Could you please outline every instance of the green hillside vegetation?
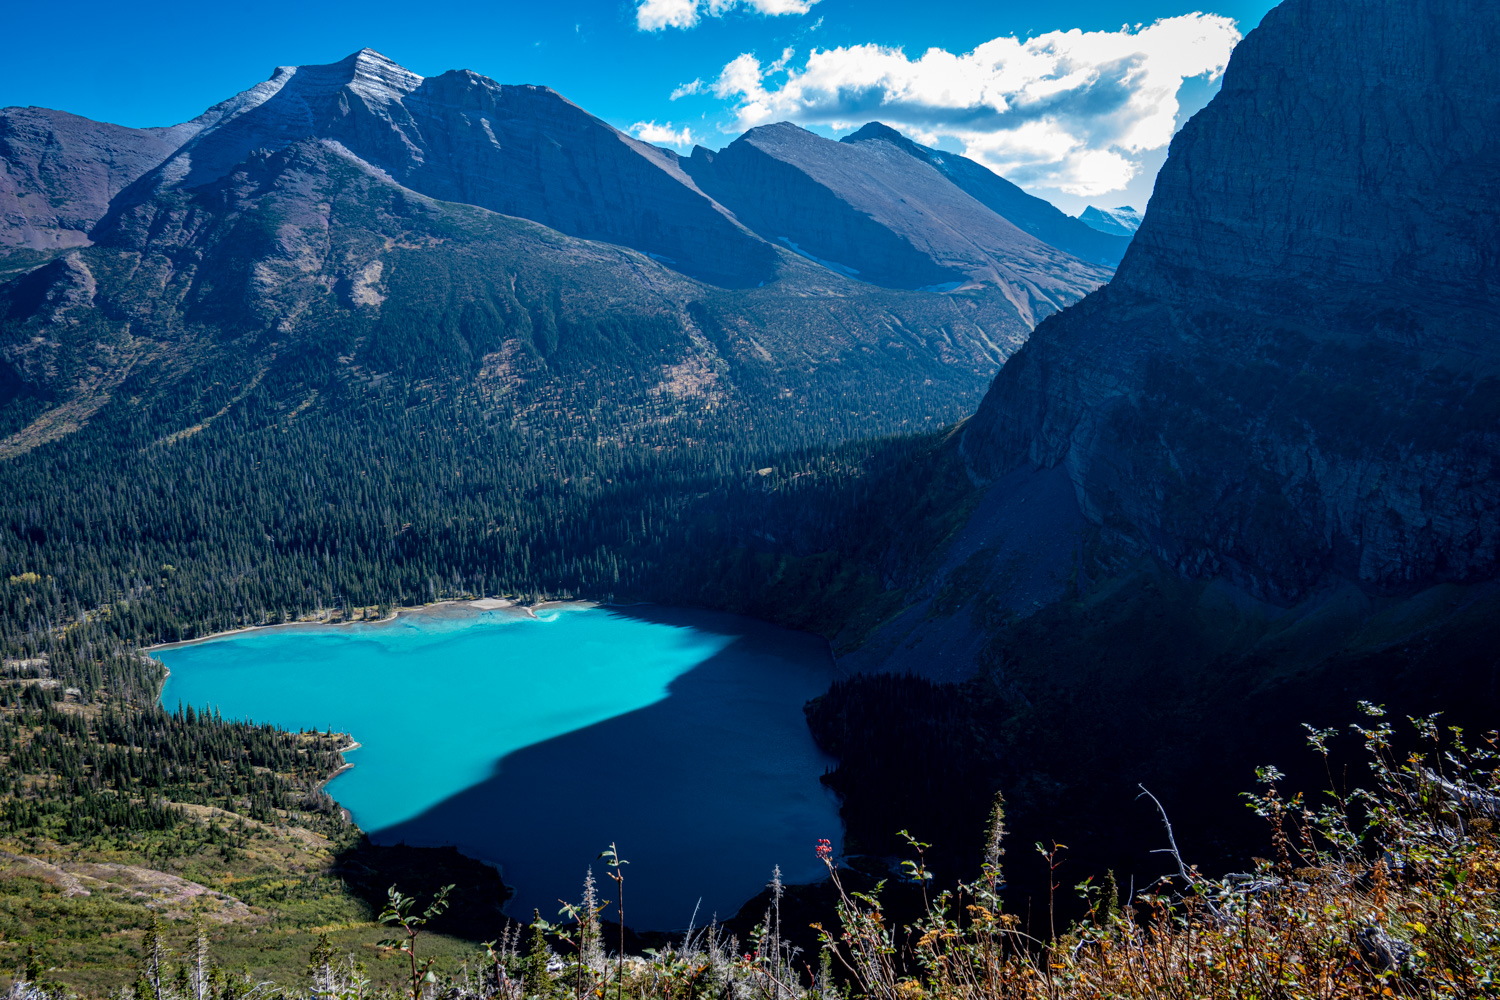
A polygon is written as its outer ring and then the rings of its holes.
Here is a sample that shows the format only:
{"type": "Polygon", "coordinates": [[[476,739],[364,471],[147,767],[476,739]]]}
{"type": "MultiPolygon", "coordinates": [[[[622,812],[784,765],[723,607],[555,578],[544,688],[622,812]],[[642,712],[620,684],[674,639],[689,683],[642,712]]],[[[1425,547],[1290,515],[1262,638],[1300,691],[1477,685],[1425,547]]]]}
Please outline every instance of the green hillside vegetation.
{"type": "MultiPolygon", "coordinates": [[[[465,929],[484,930],[501,924],[498,908],[506,893],[494,871],[451,852],[373,847],[364,841],[321,787],[343,763],[344,734],[282,731],[183,707],[174,712],[108,700],[86,703],[50,678],[10,678],[0,690],[0,953],[9,973],[19,967],[89,995],[102,995],[134,981],[142,943],[154,935],[175,951],[191,950],[200,928],[220,965],[238,975],[295,977],[318,934],[370,957],[376,982],[393,981],[400,969],[377,961],[378,926],[373,919],[394,871],[418,887],[459,882],[455,918],[465,929]]],[[[443,938],[438,953],[465,954],[472,946],[443,938]]]]}

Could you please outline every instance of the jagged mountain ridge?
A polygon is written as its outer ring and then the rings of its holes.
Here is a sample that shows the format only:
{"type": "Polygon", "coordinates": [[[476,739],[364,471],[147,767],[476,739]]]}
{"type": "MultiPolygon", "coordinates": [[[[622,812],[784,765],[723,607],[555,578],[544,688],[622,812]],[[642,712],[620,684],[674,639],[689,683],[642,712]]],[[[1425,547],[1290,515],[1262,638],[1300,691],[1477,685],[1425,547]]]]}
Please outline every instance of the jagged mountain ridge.
{"type": "MultiPolygon", "coordinates": [[[[96,228],[95,242],[129,241],[130,215],[151,214],[150,201],[173,190],[194,190],[220,178],[257,150],[275,151],[307,138],[331,139],[413,191],[537,221],[572,236],[611,242],[647,252],[676,270],[724,287],[753,287],[772,278],[786,240],[751,232],[733,210],[702,192],[687,160],[617,131],[545,87],[503,85],[466,70],[423,79],[368,48],[332,65],[278,68],[270,79],[216,106],[192,123],[159,132],[179,138],[181,145],[163,157],[158,145],[136,159],[147,165],[96,228]]],[[[1038,300],[1045,315],[1106,280],[1119,254],[1076,239],[1063,248],[1010,234],[988,240],[987,251],[954,255],[955,237],[943,224],[917,223],[907,212],[891,233],[874,221],[879,237],[900,244],[910,269],[867,270],[861,280],[905,288],[985,282],[1000,287],[1018,304],[1038,300]],[[1082,247],[1089,263],[1071,259],[1082,247]]],[[[876,181],[888,190],[872,202],[858,177],[846,191],[835,187],[818,207],[824,213],[890,214],[903,196],[953,201],[964,196],[943,172],[914,173],[906,157],[897,157],[876,181]]],[[[967,204],[963,221],[969,227],[1002,231],[1011,227],[990,208],[967,204]]],[[[838,144],[802,132],[803,159],[826,160],[842,151],[838,144]]],[[[40,245],[36,234],[22,238],[14,224],[0,233],[5,242],[40,245]]],[[[1033,230],[1038,207],[1012,198],[1033,230]]],[[[842,245],[814,260],[851,255],[842,245]]],[[[749,192],[743,204],[765,199],[765,192],[749,192]]],[[[964,161],[976,176],[986,168],[964,161]]],[[[806,216],[811,204],[792,206],[806,216]]],[[[926,154],[908,142],[914,158],[926,154]]]]}

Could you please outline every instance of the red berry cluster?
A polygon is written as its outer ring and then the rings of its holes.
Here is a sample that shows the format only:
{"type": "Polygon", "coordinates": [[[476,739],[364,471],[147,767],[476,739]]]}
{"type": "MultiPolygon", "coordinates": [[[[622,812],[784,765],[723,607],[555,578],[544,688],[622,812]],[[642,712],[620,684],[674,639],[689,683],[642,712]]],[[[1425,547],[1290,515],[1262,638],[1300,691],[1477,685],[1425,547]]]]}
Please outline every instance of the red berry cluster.
{"type": "Polygon", "coordinates": [[[819,839],[817,844],[816,851],[817,855],[826,863],[831,859],[833,852],[831,842],[827,839],[819,839]]]}

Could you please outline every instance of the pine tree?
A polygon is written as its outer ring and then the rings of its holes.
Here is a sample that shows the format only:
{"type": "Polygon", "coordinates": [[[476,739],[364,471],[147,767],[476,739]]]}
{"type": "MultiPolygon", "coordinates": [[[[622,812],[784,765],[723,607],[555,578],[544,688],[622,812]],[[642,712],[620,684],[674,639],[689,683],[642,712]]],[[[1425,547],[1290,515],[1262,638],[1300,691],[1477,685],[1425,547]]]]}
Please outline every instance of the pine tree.
{"type": "Polygon", "coordinates": [[[522,988],[526,996],[543,1000],[553,995],[553,980],[548,968],[552,953],[543,933],[539,910],[534,910],[531,941],[524,967],[522,988]]]}
{"type": "Polygon", "coordinates": [[[309,955],[307,972],[312,981],[312,990],[314,995],[320,997],[330,996],[333,991],[333,975],[332,964],[335,957],[335,952],[326,933],[320,933],[316,943],[309,955]]]}

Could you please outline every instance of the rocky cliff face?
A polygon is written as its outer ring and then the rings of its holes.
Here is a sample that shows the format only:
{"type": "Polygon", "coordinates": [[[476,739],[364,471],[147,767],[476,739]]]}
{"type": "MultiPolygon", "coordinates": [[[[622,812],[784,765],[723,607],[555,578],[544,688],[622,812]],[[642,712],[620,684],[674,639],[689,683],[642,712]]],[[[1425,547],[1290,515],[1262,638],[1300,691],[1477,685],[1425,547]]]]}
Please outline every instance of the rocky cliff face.
{"type": "Polygon", "coordinates": [[[1403,590],[1433,581],[1481,579],[1495,574],[1500,538],[1500,71],[1489,54],[1500,44],[1500,5],[1488,0],[1416,0],[1398,5],[1342,0],[1286,0],[1236,49],[1220,94],[1177,135],[1139,233],[1111,284],[1042,326],[999,376],[964,436],[963,449],[976,475],[989,478],[1025,466],[1066,467],[1084,514],[1127,551],[1150,551],[1188,575],[1225,575],[1264,597],[1289,601],[1338,576],[1376,590],[1403,590]]]}
{"type": "Polygon", "coordinates": [[[963,843],[997,787],[1016,839],[1056,837],[1070,845],[1070,863],[1149,877],[1159,871],[1160,818],[1136,798],[1149,787],[1206,869],[1241,870],[1258,845],[1236,843],[1231,812],[1255,765],[1287,762],[1287,788],[1322,788],[1322,762],[1306,752],[1304,724],[1343,727],[1360,699],[1484,732],[1500,712],[1494,673],[1500,638],[1500,283],[1496,247],[1500,245],[1500,70],[1487,54],[1500,44],[1500,5],[1490,0],[1287,0],[1237,47],[1217,98],[1177,135],[1141,228],[1111,284],[1042,324],[999,374],[957,448],[979,490],[932,566],[900,578],[907,607],[841,660],[846,671],[914,673],[965,684],[936,690],[886,677],[857,677],[830,694],[812,718],[843,760],[828,782],[845,796],[846,837],[887,851],[896,816],[920,815],[933,843],[963,843]],[[889,755],[893,733],[963,732],[968,748],[956,744],[889,755]],[[952,796],[932,796],[918,774],[963,775],[952,796]]]}

